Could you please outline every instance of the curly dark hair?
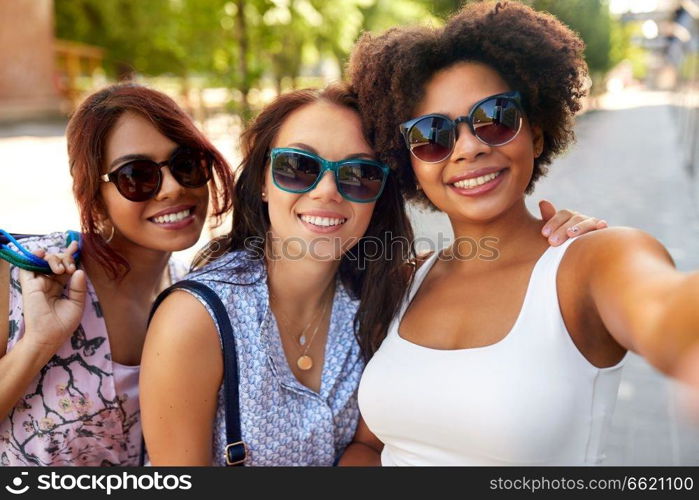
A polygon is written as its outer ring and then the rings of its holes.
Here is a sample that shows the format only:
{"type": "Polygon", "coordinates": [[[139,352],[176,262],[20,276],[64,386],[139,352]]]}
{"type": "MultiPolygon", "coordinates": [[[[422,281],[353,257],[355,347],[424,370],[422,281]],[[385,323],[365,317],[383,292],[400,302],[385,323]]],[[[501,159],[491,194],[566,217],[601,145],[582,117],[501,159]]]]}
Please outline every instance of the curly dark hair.
{"type": "Polygon", "coordinates": [[[585,94],[587,66],[583,57],[584,43],[577,35],[552,15],[536,11],[525,5],[513,2],[478,2],[468,4],[448,20],[444,28],[411,27],[393,28],[379,35],[364,34],[358,41],[350,58],[348,73],[352,86],[358,97],[364,125],[369,139],[382,160],[398,172],[403,196],[431,205],[423,193],[417,189],[409,152],[398,129],[399,124],[413,117],[414,110],[423,97],[426,85],[437,72],[463,61],[481,62],[496,70],[510,87],[522,94],[529,123],[542,129],[544,142],[542,154],[534,160],[534,170],[526,192],[531,194],[535,181],[546,173],[546,166],[574,140],[573,117],[581,107],[581,99],[585,94]]]}

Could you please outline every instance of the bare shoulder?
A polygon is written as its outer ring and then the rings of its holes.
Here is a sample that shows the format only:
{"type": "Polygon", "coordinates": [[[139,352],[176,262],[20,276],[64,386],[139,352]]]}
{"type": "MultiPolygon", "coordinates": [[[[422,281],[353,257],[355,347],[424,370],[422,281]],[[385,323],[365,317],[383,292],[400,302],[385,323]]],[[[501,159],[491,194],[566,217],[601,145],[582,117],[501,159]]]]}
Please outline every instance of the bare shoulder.
{"type": "Polygon", "coordinates": [[[639,229],[627,227],[613,227],[607,229],[591,232],[576,238],[566,253],[565,260],[574,265],[584,265],[597,266],[641,259],[651,261],[674,264],[668,251],[655,237],[639,229]]]}
{"type": "Polygon", "coordinates": [[[220,353],[220,345],[215,324],[207,310],[201,302],[190,293],[179,290],[170,294],[159,306],[155,313],[149,326],[146,342],[146,348],[155,346],[172,348],[183,353],[188,349],[195,349],[191,354],[205,354],[220,353]]]}
{"type": "Polygon", "coordinates": [[[217,390],[223,375],[223,357],[215,325],[206,308],[192,295],[183,291],[175,291],[160,304],[149,326],[142,356],[140,381],[143,404],[148,400],[144,409],[148,412],[153,401],[163,401],[168,398],[180,399],[181,396],[167,395],[168,390],[208,398],[217,390]]]}

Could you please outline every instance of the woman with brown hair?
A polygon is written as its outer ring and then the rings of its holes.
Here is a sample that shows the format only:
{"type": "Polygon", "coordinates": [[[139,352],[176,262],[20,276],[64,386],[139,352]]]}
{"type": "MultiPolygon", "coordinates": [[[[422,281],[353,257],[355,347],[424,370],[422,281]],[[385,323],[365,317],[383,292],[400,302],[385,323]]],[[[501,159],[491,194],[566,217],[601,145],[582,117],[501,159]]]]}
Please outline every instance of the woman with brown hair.
{"type": "MultiPolygon", "coordinates": [[[[247,451],[245,465],[332,465],[353,437],[357,420],[356,389],[364,363],[354,334],[387,327],[407,283],[403,265],[411,253],[391,259],[366,254],[367,237],[412,239],[412,233],[394,177],[380,164],[363,136],[356,101],[346,88],[338,85],[322,90],[299,90],[282,95],[266,107],[246,130],[241,138],[243,155],[234,194],[233,227],[229,236],[212,242],[203,252],[197,269],[187,278],[208,285],[221,299],[230,318],[238,352],[241,432],[247,451]]],[[[219,332],[205,303],[198,295],[180,291],[167,296],[155,313],[145,345],[141,380],[144,433],[152,465],[222,465],[226,464],[225,409],[222,390],[224,369],[219,332]]]]}
{"type": "Polygon", "coordinates": [[[359,403],[364,420],[357,435],[357,446],[380,448],[383,465],[573,465],[598,463],[603,455],[605,433],[613,411],[625,354],[631,349],[667,375],[677,376],[693,346],[699,346],[699,273],[678,273],[666,249],[652,237],[635,229],[619,228],[594,232],[550,248],[540,239],[543,222],[528,212],[524,200],[546,167],[573,140],[573,115],[579,110],[586,73],[582,41],[556,18],[515,2],[480,2],[467,5],[440,29],[413,28],[395,29],[374,37],[367,35],[358,43],[350,63],[351,79],[359,98],[365,124],[380,154],[379,158],[396,169],[404,192],[447,214],[457,238],[497,237],[498,259],[459,259],[456,245],[436,252],[417,270],[408,294],[364,373],[359,390],[359,403]]]}
{"type": "Polygon", "coordinates": [[[230,210],[233,176],[224,159],[173,100],[160,92],[132,83],[109,86],[88,97],[71,118],[66,134],[74,193],[81,217],[81,256],[77,271],[69,256],[77,249],[77,242],[64,251],[65,233],[21,239],[22,245],[41,256],[50,251],[48,259],[55,276],[49,277],[0,264],[6,281],[0,284],[0,304],[9,306],[9,323],[0,329],[0,419],[0,460],[3,465],[139,465],[141,453],[141,432],[138,393],[139,366],[149,310],[157,293],[184,274],[170,259],[171,253],[196,244],[206,219],[210,195],[215,218],[230,210]]]}

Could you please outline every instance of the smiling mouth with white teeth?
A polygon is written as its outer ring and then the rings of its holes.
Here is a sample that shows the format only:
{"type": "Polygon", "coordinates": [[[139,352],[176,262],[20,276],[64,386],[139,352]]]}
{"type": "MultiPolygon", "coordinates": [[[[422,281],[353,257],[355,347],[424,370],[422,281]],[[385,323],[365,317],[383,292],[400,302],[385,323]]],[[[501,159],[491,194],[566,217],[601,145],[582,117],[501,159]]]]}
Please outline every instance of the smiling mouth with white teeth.
{"type": "Polygon", "coordinates": [[[344,218],[336,218],[322,217],[303,215],[299,215],[300,219],[310,224],[321,227],[328,227],[340,225],[345,223],[348,220],[344,218]]]}
{"type": "Polygon", "coordinates": [[[157,224],[166,224],[175,223],[183,220],[192,215],[194,211],[194,207],[190,207],[189,209],[183,210],[179,212],[167,214],[161,216],[149,218],[149,220],[157,224]]]}
{"type": "Polygon", "coordinates": [[[500,171],[481,176],[476,178],[466,179],[453,183],[453,187],[454,186],[461,189],[467,189],[477,187],[485,184],[491,181],[500,175],[505,171],[500,169],[500,171]]]}

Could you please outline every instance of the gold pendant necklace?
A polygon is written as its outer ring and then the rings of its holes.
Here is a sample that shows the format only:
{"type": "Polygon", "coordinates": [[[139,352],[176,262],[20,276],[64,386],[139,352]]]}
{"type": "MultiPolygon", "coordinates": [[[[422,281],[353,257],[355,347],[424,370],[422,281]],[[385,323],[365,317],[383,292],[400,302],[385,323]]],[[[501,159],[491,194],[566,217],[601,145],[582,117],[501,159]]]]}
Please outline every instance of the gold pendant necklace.
{"type": "MultiPolygon", "coordinates": [[[[324,306],[304,328],[295,344],[298,344],[300,355],[296,360],[296,364],[299,369],[303,371],[311,370],[314,365],[313,359],[308,353],[323,320],[329,304],[326,299],[324,306]],[[305,334],[313,323],[317,323],[308,343],[306,341],[305,334]]],[[[287,327],[290,323],[287,316],[280,312],[287,324],[287,327]]],[[[270,296],[276,300],[276,298],[270,291],[270,296]]]]}
{"type": "Polygon", "coordinates": [[[311,357],[307,355],[303,355],[297,359],[297,365],[301,370],[305,371],[310,370],[313,366],[313,361],[311,357]]]}
{"type": "MultiPolygon", "coordinates": [[[[301,353],[301,356],[297,360],[297,364],[298,368],[304,371],[310,370],[313,366],[313,360],[309,354],[308,356],[308,351],[316,335],[325,316],[325,312],[327,309],[327,300],[322,310],[321,314],[316,316],[315,320],[317,321],[314,331],[309,341],[301,353]]],[[[300,338],[304,335],[306,330],[304,329],[300,338]]],[[[309,325],[313,323],[312,321],[309,325]]]]}

